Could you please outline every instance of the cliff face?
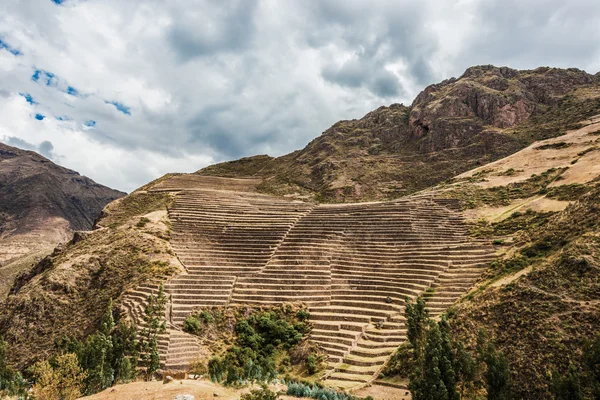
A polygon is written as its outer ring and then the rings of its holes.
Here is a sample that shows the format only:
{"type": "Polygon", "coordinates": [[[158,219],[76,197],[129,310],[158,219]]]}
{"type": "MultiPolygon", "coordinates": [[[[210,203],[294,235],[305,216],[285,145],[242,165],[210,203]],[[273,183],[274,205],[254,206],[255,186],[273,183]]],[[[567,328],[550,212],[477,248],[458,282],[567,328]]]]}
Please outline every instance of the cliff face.
{"type": "Polygon", "coordinates": [[[106,204],[126,194],[98,184],[74,171],[58,166],[35,152],[21,150],[0,143],[0,299],[4,297],[15,276],[28,268],[42,255],[46,254],[59,243],[69,239],[74,230],[90,230],[106,204]]]}
{"type": "Polygon", "coordinates": [[[453,78],[430,86],[417,96],[410,107],[397,104],[377,109],[359,120],[339,121],[303,149],[279,158],[259,156],[211,166],[197,172],[201,174],[234,177],[261,177],[265,180],[260,190],[270,193],[312,196],[321,201],[338,202],[397,198],[439,183],[455,175],[518,151],[535,140],[556,136],[575,127],[577,122],[600,112],[600,77],[575,69],[539,68],[535,70],[520,71],[504,67],[479,66],[470,68],[458,79],[453,78]]]}

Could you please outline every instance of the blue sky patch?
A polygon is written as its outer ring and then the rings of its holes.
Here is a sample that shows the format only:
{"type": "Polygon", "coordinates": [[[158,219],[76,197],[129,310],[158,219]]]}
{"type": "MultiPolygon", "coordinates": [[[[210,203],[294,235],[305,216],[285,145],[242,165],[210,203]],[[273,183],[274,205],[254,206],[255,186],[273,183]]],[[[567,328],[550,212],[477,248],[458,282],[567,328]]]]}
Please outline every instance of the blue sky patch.
{"type": "Polygon", "coordinates": [[[50,0],[54,3],[58,5],[62,5],[60,4],[64,3],[65,0],[50,0]]]}
{"type": "Polygon", "coordinates": [[[5,42],[1,39],[0,40],[0,49],[4,49],[16,56],[24,54],[22,52],[17,49],[16,49],[5,42]]]}
{"type": "Polygon", "coordinates": [[[57,82],[56,77],[54,74],[43,70],[37,69],[35,69],[33,74],[31,78],[34,81],[39,83],[40,79],[44,79],[43,80],[47,86],[56,86],[57,82]]]}
{"type": "Polygon", "coordinates": [[[121,103],[114,101],[105,101],[106,104],[110,104],[116,107],[116,109],[124,114],[129,115],[131,115],[130,108],[121,103]]]}
{"type": "Polygon", "coordinates": [[[43,115],[38,113],[36,114],[35,115],[35,119],[40,120],[40,121],[44,119],[46,117],[43,115]]]}
{"type": "Polygon", "coordinates": [[[96,121],[92,120],[89,120],[85,122],[84,125],[88,127],[94,127],[96,125],[96,121]]]}
{"type": "Polygon", "coordinates": [[[73,119],[67,116],[57,116],[56,119],[60,121],[69,121],[73,119]]]}
{"type": "Polygon", "coordinates": [[[32,96],[28,93],[24,93],[20,92],[19,95],[23,96],[29,104],[33,105],[38,104],[37,102],[33,100],[32,96]]]}
{"type": "Polygon", "coordinates": [[[66,93],[70,95],[77,96],[79,96],[79,91],[74,88],[68,85],[66,93]]]}

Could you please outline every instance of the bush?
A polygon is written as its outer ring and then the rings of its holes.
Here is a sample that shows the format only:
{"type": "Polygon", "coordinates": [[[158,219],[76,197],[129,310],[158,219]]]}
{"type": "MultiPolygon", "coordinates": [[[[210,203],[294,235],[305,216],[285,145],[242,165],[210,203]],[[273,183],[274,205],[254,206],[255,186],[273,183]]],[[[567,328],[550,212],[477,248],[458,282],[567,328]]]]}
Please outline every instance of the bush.
{"type": "Polygon", "coordinates": [[[136,225],[136,227],[141,228],[145,226],[149,221],[150,223],[150,219],[146,218],[147,217],[142,217],[138,222],[136,225]]]}
{"type": "Polygon", "coordinates": [[[264,384],[261,389],[253,390],[249,393],[242,395],[241,400],[276,400],[279,398],[278,394],[272,391],[264,384]]]}
{"type": "Polygon", "coordinates": [[[287,393],[288,396],[311,398],[322,400],[358,400],[357,396],[350,395],[342,392],[338,392],[333,389],[299,383],[289,383],[287,393]]]}
{"type": "Polygon", "coordinates": [[[200,322],[197,318],[192,315],[191,315],[186,318],[186,319],[184,323],[183,330],[186,332],[193,334],[198,334],[201,330],[200,322]]]}
{"type": "Polygon", "coordinates": [[[309,312],[303,309],[299,309],[296,315],[299,321],[305,321],[309,319],[310,317],[310,316],[309,312]]]}
{"type": "Polygon", "coordinates": [[[306,360],[306,364],[307,372],[311,375],[315,374],[317,372],[318,368],[317,358],[313,355],[310,355],[306,360]]]}
{"type": "Polygon", "coordinates": [[[211,323],[214,319],[212,315],[207,311],[202,311],[200,314],[200,319],[206,324],[211,323]]]}
{"type": "Polygon", "coordinates": [[[305,323],[299,322],[292,324],[286,320],[284,315],[273,311],[267,311],[255,314],[251,314],[247,319],[240,319],[235,326],[236,344],[230,348],[220,357],[215,357],[209,361],[208,366],[209,373],[213,381],[221,382],[227,385],[236,385],[256,381],[267,382],[277,377],[277,368],[275,358],[276,353],[293,349],[300,341],[305,333],[309,331],[308,327],[305,323]]]}

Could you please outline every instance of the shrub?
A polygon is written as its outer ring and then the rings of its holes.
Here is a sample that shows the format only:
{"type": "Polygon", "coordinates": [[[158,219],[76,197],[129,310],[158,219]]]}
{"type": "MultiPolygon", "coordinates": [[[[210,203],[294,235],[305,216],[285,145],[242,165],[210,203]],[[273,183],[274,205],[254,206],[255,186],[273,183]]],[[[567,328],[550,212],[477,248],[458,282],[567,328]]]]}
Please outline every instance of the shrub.
{"type": "Polygon", "coordinates": [[[234,346],[230,347],[221,357],[215,357],[209,361],[208,366],[209,373],[213,381],[221,382],[227,385],[236,385],[254,381],[269,381],[277,377],[277,368],[275,358],[276,352],[288,351],[296,347],[302,338],[304,333],[309,330],[305,323],[299,322],[292,324],[285,319],[285,315],[274,311],[267,311],[253,314],[246,319],[239,320],[235,326],[236,341],[234,346]]]}
{"type": "Polygon", "coordinates": [[[316,385],[309,385],[301,383],[288,383],[287,395],[303,398],[312,398],[322,400],[358,400],[357,396],[350,395],[342,392],[338,392],[332,389],[320,387],[316,385]]]}
{"type": "Polygon", "coordinates": [[[0,337],[0,398],[4,398],[5,395],[18,398],[18,399],[27,398],[27,385],[21,374],[7,365],[5,357],[7,346],[2,337],[0,337]]]}
{"type": "Polygon", "coordinates": [[[296,315],[300,322],[301,321],[309,320],[310,316],[309,312],[303,309],[299,309],[296,315]]]}
{"type": "Polygon", "coordinates": [[[318,368],[317,358],[313,355],[310,355],[306,360],[306,364],[307,372],[311,375],[315,374],[317,372],[318,368]]]}
{"type": "Polygon", "coordinates": [[[145,226],[149,221],[150,223],[150,219],[146,218],[147,217],[142,217],[138,222],[136,225],[136,227],[141,228],[145,226]]]}
{"type": "Polygon", "coordinates": [[[278,394],[272,391],[264,384],[261,389],[253,390],[249,393],[242,395],[241,400],[276,400],[279,398],[278,394]]]}
{"type": "Polygon", "coordinates": [[[189,315],[184,322],[183,330],[188,333],[195,334],[199,333],[201,330],[200,322],[197,318],[192,315],[189,315]]]}
{"type": "Polygon", "coordinates": [[[214,319],[212,315],[207,311],[203,310],[200,314],[200,319],[206,324],[211,323],[214,319]]]}

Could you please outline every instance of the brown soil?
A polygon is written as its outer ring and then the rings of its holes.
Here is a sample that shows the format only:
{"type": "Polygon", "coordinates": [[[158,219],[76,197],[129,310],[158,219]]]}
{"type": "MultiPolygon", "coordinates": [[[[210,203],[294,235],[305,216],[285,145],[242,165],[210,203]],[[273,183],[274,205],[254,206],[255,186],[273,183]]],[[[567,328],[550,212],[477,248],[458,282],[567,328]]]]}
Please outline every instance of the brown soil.
{"type": "Polygon", "coordinates": [[[510,183],[524,181],[534,174],[540,174],[551,168],[569,167],[560,179],[549,186],[555,186],[576,183],[588,183],[600,175],[600,151],[589,150],[600,145],[596,140],[600,137],[590,133],[600,130],[600,123],[598,119],[583,121],[584,127],[555,138],[536,142],[530,146],[512,155],[460,175],[456,178],[469,178],[478,173],[485,173],[485,180],[476,184],[482,187],[505,186],[510,183]],[[565,142],[568,147],[540,150],[541,146],[565,142]],[[513,169],[515,174],[506,175],[506,171],[513,169]],[[573,164],[573,160],[579,160],[573,164]],[[585,154],[579,155],[587,150],[585,154]]]}

